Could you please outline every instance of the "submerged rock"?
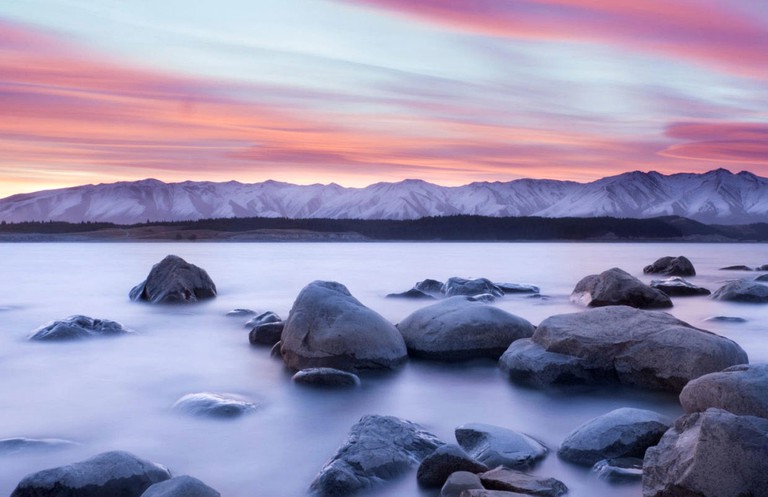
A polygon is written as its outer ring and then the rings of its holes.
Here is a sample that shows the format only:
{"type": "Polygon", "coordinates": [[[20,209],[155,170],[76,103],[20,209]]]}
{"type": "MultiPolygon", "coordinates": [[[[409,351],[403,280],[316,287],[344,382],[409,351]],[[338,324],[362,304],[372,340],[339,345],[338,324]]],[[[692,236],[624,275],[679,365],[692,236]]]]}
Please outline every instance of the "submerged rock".
{"type": "Polygon", "coordinates": [[[284,322],[269,322],[271,323],[262,324],[255,326],[249,333],[249,342],[253,345],[261,345],[272,346],[279,342],[284,328],[284,322]]]}
{"type": "Polygon", "coordinates": [[[705,321],[721,322],[734,323],[743,323],[748,321],[745,318],[728,316],[713,316],[705,319],[705,321]]]}
{"type": "Polygon", "coordinates": [[[436,298],[432,295],[424,292],[420,290],[415,289],[411,289],[405,292],[387,294],[386,297],[389,298],[419,299],[429,300],[433,300],[436,298]]]}
{"type": "Polygon", "coordinates": [[[768,303],[768,286],[762,284],[744,280],[736,280],[728,283],[716,290],[711,298],[718,300],[751,303],[768,303]]]}
{"type": "Polygon", "coordinates": [[[615,306],[624,305],[643,309],[672,307],[672,303],[668,296],[662,292],[646,285],[636,278],[618,268],[613,268],[596,275],[589,275],[578,282],[570,297],[571,302],[591,307],[615,306]]]}
{"type": "Polygon", "coordinates": [[[504,294],[503,290],[486,278],[468,279],[457,277],[451,277],[445,283],[442,288],[444,294],[449,297],[454,296],[472,296],[482,294],[490,294],[496,297],[500,297],[504,294]]]}
{"type": "Polygon", "coordinates": [[[242,317],[247,316],[254,315],[257,313],[251,309],[247,309],[239,308],[238,309],[234,309],[226,313],[227,318],[228,317],[242,317]]]}
{"type": "Polygon", "coordinates": [[[217,293],[216,287],[206,271],[174,255],[169,255],[153,266],[146,280],[133,288],[130,292],[130,299],[135,301],[142,300],[152,303],[190,303],[215,297],[217,293]]]}
{"type": "Polygon", "coordinates": [[[686,296],[709,295],[711,294],[710,290],[695,285],[679,277],[675,277],[662,280],[652,280],[650,285],[651,287],[661,291],[670,296],[686,296]]]}
{"type": "Polygon", "coordinates": [[[443,282],[432,279],[426,279],[416,283],[413,288],[414,289],[433,296],[436,297],[443,297],[443,282]]]}
{"type": "Polygon", "coordinates": [[[487,472],[489,468],[485,465],[475,460],[460,447],[454,444],[447,444],[439,447],[431,454],[423,459],[417,470],[417,479],[420,484],[427,487],[442,487],[450,475],[458,471],[465,471],[473,473],[487,472]]]}
{"type": "Polygon", "coordinates": [[[674,257],[670,256],[657,259],[654,263],[645,267],[643,271],[646,274],[661,274],[671,276],[695,276],[696,274],[694,267],[690,260],[683,256],[674,257]]]}
{"type": "Polygon", "coordinates": [[[733,266],[729,266],[720,268],[720,270],[728,270],[747,271],[753,271],[753,268],[743,265],[731,265],[733,266]]]}
{"type": "Polygon", "coordinates": [[[455,433],[457,442],[470,456],[489,467],[502,466],[513,468],[527,468],[546,456],[548,449],[530,436],[508,429],[491,425],[476,423],[471,423],[456,428],[455,433]]]}
{"type": "Polygon", "coordinates": [[[768,264],[764,264],[756,268],[757,271],[768,271],[768,264]]]}
{"type": "Polygon", "coordinates": [[[140,497],[220,497],[220,493],[199,480],[190,476],[183,475],[151,485],[140,497]]]}
{"type": "Polygon", "coordinates": [[[538,286],[527,284],[503,283],[495,283],[495,285],[501,289],[505,294],[516,294],[520,293],[527,294],[536,294],[540,292],[540,288],[538,286]]]}
{"type": "Polygon", "coordinates": [[[215,393],[203,392],[188,394],[183,396],[173,405],[173,409],[188,415],[217,418],[234,418],[255,411],[259,406],[242,398],[230,395],[224,395],[215,393]]]}
{"type": "Polygon", "coordinates": [[[634,480],[639,480],[643,474],[643,458],[625,457],[598,461],[591,470],[601,479],[611,482],[618,482],[634,480]]]}
{"type": "Polygon", "coordinates": [[[74,447],[81,444],[68,440],[51,438],[37,439],[20,437],[12,438],[0,439],[0,455],[10,455],[27,451],[38,451],[55,450],[74,447]]]}
{"type": "Polygon", "coordinates": [[[503,467],[498,467],[480,475],[480,479],[483,485],[486,489],[522,493],[520,494],[547,497],[558,497],[568,492],[567,485],[556,479],[537,476],[503,467]]]}
{"type": "Polygon", "coordinates": [[[296,372],[292,378],[295,383],[319,387],[352,387],[360,385],[360,380],[358,376],[349,372],[331,368],[309,368],[296,372]]]}
{"type": "Polygon", "coordinates": [[[761,282],[768,282],[768,274],[764,274],[766,275],[762,275],[755,278],[754,281],[761,282]]]}
{"type": "Polygon", "coordinates": [[[119,323],[114,321],[102,319],[97,319],[81,315],[73,315],[61,320],[57,320],[47,324],[33,331],[29,336],[29,340],[38,341],[57,341],[76,340],[88,338],[109,337],[121,336],[133,332],[119,323]]]}
{"type": "Polygon", "coordinates": [[[689,413],[703,411],[711,407],[723,409],[735,414],[757,416],[768,418],[768,364],[745,364],[731,367],[719,372],[707,374],[689,382],[682,391],[680,395],[680,402],[685,412],[689,413]]]}
{"type": "Polygon", "coordinates": [[[461,497],[462,492],[475,489],[480,490],[484,489],[479,477],[477,474],[465,471],[458,471],[451,474],[446,481],[441,490],[440,497],[461,497]]]}
{"type": "Polygon", "coordinates": [[[257,326],[266,324],[283,322],[283,320],[275,313],[271,311],[265,311],[267,312],[262,312],[247,321],[244,326],[251,329],[257,326]]]}

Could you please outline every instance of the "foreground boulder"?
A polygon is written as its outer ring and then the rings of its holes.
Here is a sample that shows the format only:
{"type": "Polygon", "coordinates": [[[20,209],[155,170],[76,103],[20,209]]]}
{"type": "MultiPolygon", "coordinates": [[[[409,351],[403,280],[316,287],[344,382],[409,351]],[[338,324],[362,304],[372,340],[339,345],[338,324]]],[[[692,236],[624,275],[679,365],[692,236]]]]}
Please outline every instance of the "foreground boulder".
{"type": "Polygon", "coordinates": [[[668,296],[659,290],[649,287],[628,273],[618,268],[613,268],[596,275],[589,275],[578,282],[570,297],[571,302],[590,307],[597,307],[625,305],[642,309],[657,308],[669,308],[673,305],[668,296]]]}
{"type": "Polygon", "coordinates": [[[494,469],[479,475],[482,483],[486,489],[510,492],[515,492],[527,495],[532,495],[546,497],[558,497],[566,493],[568,489],[565,484],[556,479],[531,475],[526,473],[502,467],[498,467],[494,469]]]}
{"type": "Polygon", "coordinates": [[[296,372],[292,378],[295,383],[317,387],[352,387],[360,385],[360,380],[358,376],[349,372],[331,368],[309,368],[296,372]]]}
{"type": "Polygon", "coordinates": [[[442,288],[443,293],[448,297],[455,296],[472,296],[482,294],[490,294],[496,297],[500,297],[504,295],[503,290],[486,278],[468,279],[457,277],[451,277],[445,283],[442,288]]]}
{"type": "Polygon", "coordinates": [[[10,497],[140,497],[144,491],[152,485],[170,478],[170,472],[163,466],[141,459],[130,453],[121,451],[114,451],[100,454],[84,461],[37,472],[24,477],[13,492],[10,497]]]}
{"type": "Polygon", "coordinates": [[[674,277],[661,280],[652,280],[650,287],[659,290],[670,296],[686,296],[709,295],[711,294],[710,290],[695,285],[680,277],[674,277]]]}
{"type": "Polygon", "coordinates": [[[700,412],[712,407],[726,410],[734,414],[756,416],[768,418],[768,364],[745,364],[728,368],[723,371],[704,375],[688,383],[680,394],[680,402],[683,408],[687,413],[700,412]]]}
{"type": "Polygon", "coordinates": [[[501,427],[477,423],[471,423],[456,428],[455,435],[457,442],[470,456],[489,467],[502,466],[513,468],[527,468],[546,456],[548,449],[538,441],[527,435],[501,427]]]}
{"type": "Polygon", "coordinates": [[[175,255],[168,255],[160,262],[153,266],[146,280],[133,288],[130,292],[130,299],[135,301],[142,300],[155,304],[160,303],[190,303],[215,297],[217,293],[216,287],[206,271],[194,265],[175,255]]]}
{"type": "Polygon", "coordinates": [[[81,315],[73,315],[61,320],[54,321],[35,330],[29,335],[29,340],[38,341],[62,341],[104,337],[113,337],[133,333],[118,322],[102,319],[97,319],[81,315]]]}
{"type": "Polygon", "coordinates": [[[205,484],[201,481],[190,476],[184,475],[166,480],[162,482],[153,484],[140,497],[220,497],[220,493],[205,484]]]}
{"type": "Polygon", "coordinates": [[[643,271],[646,274],[661,274],[669,276],[695,276],[696,274],[694,267],[690,260],[683,256],[674,257],[668,256],[657,259],[654,263],[645,267],[643,271]]]}
{"type": "Polygon", "coordinates": [[[206,392],[188,394],[183,396],[173,405],[173,409],[177,411],[188,415],[204,417],[221,418],[232,418],[241,416],[257,410],[257,405],[242,398],[230,395],[224,395],[206,392]]]}
{"type": "Polygon", "coordinates": [[[413,466],[419,463],[443,443],[437,437],[423,430],[417,425],[408,421],[389,416],[369,415],[364,417],[352,427],[347,440],[333,457],[323,468],[311,484],[310,491],[313,495],[328,497],[342,497],[363,489],[368,489],[383,481],[389,480],[404,473],[413,466]]]}
{"type": "Polygon", "coordinates": [[[383,369],[396,367],[407,359],[407,351],[402,336],[395,326],[354,298],[343,284],[334,282],[316,281],[306,286],[299,294],[285,323],[281,341],[281,354],[288,367],[298,370],[314,367],[328,367],[345,370],[383,369]]]}
{"type": "Polygon", "coordinates": [[[768,286],[750,281],[746,280],[736,280],[728,283],[721,287],[713,293],[712,298],[718,300],[751,303],[768,303],[768,286]]]}
{"type": "Polygon", "coordinates": [[[750,416],[738,416],[719,409],[709,409],[702,413],[696,413],[679,418],[657,445],[646,452],[643,469],[643,497],[725,497],[766,496],[768,491],[768,419],[750,416]]]}
{"type": "Polygon", "coordinates": [[[475,460],[460,447],[454,444],[447,444],[439,447],[431,454],[423,459],[417,470],[417,481],[422,485],[428,487],[442,487],[450,475],[458,471],[465,471],[473,473],[487,472],[489,468],[485,465],[475,460]]]}
{"type": "Polygon", "coordinates": [[[671,424],[671,420],[660,414],[652,411],[632,408],[620,408],[586,422],[568,435],[559,448],[558,454],[561,458],[574,463],[591,466],[601,460],[628,457],[634,457],[642,459],[647,448],[656,444],[671,424]]]}
{"type": "Polygon", "coordinates": [[[749,362],[746,353],[735,342],[707,331],[696,328],[664,312],[640,310],[624,306],[613,306],[577,313],[556,315],[544,320],[530,339],[514,341],[500,359],[499,366],[514,380],[528,382],[538,386],[553,384],[617,383],[646,388],[679,392],[691,379],[732,366],[749,362]]]}
{"type": "Polygon", "coordinates": [[[467,297],[453,297],[418,310],[396,325],[404,339],[410,356],[447,361],[480,358],[498,359],[512,342],[520,338],[530,337],[534,331],[534,326],[526,320],[495,307],[474,301],[467,297]]]}

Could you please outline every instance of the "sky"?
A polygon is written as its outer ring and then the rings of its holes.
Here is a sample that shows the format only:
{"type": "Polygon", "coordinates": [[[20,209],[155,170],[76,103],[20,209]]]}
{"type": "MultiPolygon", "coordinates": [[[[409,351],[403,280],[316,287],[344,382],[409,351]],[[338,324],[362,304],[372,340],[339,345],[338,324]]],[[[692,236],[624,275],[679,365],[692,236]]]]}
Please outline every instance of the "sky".
{"type": "Polygon", "coordinates": [[[415,177],[447,186],[478,181],[507,181],[524,177],[588,181],[627,171],[703,172],[720,167],[768,176],[768,9],[762,0],[220,0],[3,0],[0,4],[0,196],[83,184],[154,178],[169,182],[191,180],[258,182],[270,179],[303,184],[332,182],[351,187],[415,177]]]}

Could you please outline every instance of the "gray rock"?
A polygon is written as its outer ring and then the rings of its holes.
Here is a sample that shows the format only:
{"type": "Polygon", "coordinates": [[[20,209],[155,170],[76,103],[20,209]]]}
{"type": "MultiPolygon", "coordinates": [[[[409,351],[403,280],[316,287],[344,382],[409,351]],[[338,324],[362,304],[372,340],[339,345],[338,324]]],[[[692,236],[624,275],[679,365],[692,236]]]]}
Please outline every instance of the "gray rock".
{"type": "Polygon", "coordinates": [[[696,274],[694,267],[690,260],[683,256],[674,257],[668,256],[657,259],[654,263],[645,267],[643,271],[646,274],[661,274],[671,276],[695,276],[696,274]]]}
{"type": "Polygon", "coordinates": [[[460,495],[460,497],[529,497],[525,494],[505,491],[482,489],[484,490],[476,489],[469,489],[464,491],[460,495]]]}
{"type": "Polygon", "coordinates": [[[360,385],[360,380],[358,376],[349,372],[331,368],[309,368],[296,372],[292,378],[295,383],[312,386],[321,387],[352,387],[360,385]]]}
{"type": "Polygon", "coordinates": [[[578,282],[570,297],[571,302],[581,305],[592,307],[614,306],[623,305],[644,309],[672,307],[672,303],[668,296],[662,292],[646,285],[636,278],[618,268],[613,268],[596,275],[589,275],[578,282]]]}
{"type": "Polygon", "coordinates": [[[343,370],[386,369],[401,365],[407,359],[407,351],[402,336],[395,326],[354,298],[343,284],[333,282],[314,281],[301,291],[293,305],[283,331],[281,351],[287,367],[298,370],[313,367],[330,367],[343,370]]]}
{"type": "Polygon", "coordinates": [[[713,316],[705,319],[705,321],[717,322],[738,323],[743,323],[748,321],[745,318],[728,316],[713,316]]]}
{"type": "Polygon", "coordinates": [[[661,291],[670,296],[687,296],[710,295],[711,291],[705,288],[693,284],[679,277],[674,277],[661,280],[652,280],[650,285],[651,287],[661,291]]]}
{"type": "Polygon", "coordinates": [[[352,427],[347,440],[333,457],[322,469],[310,486],[310,492],[314,495],[326,497],[342,497],[363,489],[368,489],[383,481],[392,479],[404,473],[434,451],[439,446],[443,444],[437,437],[423,430],[416,424],[390,416],[369,415],[364,417],[352,427]]]}
{"type": "Polygon", "coordinates": [[[143,300],[152,303],[190,303],[215,297],[217,293],[215,284],[204,270],[174,255],[168,255],[160,262],[153,266],[146,280],[133,288],[129,294],[131,301],[143,300]]]}
{"type": "Polygon", "coordinates": [[[443,486],[450,475],[459,471],[464,471],[472,473],[479,473],[488,471],[489,467],[475,460],[470,456],[460,447],[454,444],[447,444],[439,447],[422,461],[417,470],[417,479],[420,484],[427,487],[439,487],[443,486]]]}
{"type": "Polygon", "coordinates": [[[603,459],[611,459],[625,457],[634,457],[642,459],[648,447],[656,445],[671,424],[671,420],[660,414],[652,411],[632,408],[620,408],[586,422],[567,435],[559,449],[558,454],[561,458],[574,463],[591,466],[603,459]]]}
{"type": "Polygon", "coordinates": [[[768,264],[764,264],[756,268],[757,271],[768,271],[768,264]]]}
{"type": "Polygon", "coordinates": [[[611,306],[578,313],[556,315],[544,320],[536,330],[532,338],[514,341],[500,359],[499,366],[514,380],[521,380],[540,386],[556,383],[567,384],[615,382],[638,387],[679,392],[687,382],[702,375],[748,362],[747,355],[735,342],[707,331],[696,328],[664,312],[640,310],[624,306],[611,306]]]}
{"type": "Polygon", "coordinates": [[[100,454],[84,461],[37,472],[24,477],[13,492],[10,497],[140,497],[145,490],[153,484],[171,478],[170,472],[163,466],[141,459],[130,453],[121,451],[114,451],[100,454]]]}
{"type": "Polygon", "coordinates": [[[729,266],[720,268],[720,270],[728,270],[747,271],[753,271],[753,268],[743,265],[731,265],[733,266],[729,266]]]}
{"type": "Polygon", "coordinates": [[[220,497],[220,493],[199,480],[190,476],[184,475],[166,480],[162,482],[153,484],[140,497],[220,497]]]}
{"type": "Polygon", "coordinates": [[[133,332],[117,322],[104,319],[97,319],[81,315],[73,315],[61,320],[57,320],[47,324],[33,331],[29,336],[29,340],[38,341],[59,341],[76,340],[89,338],[112,337],[125,335],[133,332]]]}
{"type": "Polygon", "coordinates": [[[503,283],[495,283],[495,285],[501,289],[505,294],[515,294],[520,293],[529,294],[536,294],[540,292],[540,288],[538,286],[527,284],[503,283]]]}
{"type": "Polygon", "coordinates": [[[437,298],[440,298],[444,296],[443,291],[443,282],[432,279],[426,279],[416,283],[413,288],[414,289],[433,296],[437,298]]]}
{"type": "Polygon", "coordinates": [[[592,471],[601,479],[611,482],[621,482],[641,479],[643,474],[643,459],[639,458],[625,457],[627,458],[619,458],[603,460],[599,461],[593,466],[592,471]]]}
{"type": "Polygon", "coordinates": [[[728,368],[721,372],[711,373],[693,380],[687,384],[680,394],[680,402],[686,413],[700,412],[712,407],[726,410],[734,414],[756,416],[768,418],[768,364],[744,364],[728,368]]]}
{"type": "Polygon", "coordinates": [[[440,497],[460,497],[463,491],[472,489],[483,490],[484,488],[478,475],[470,472],[462,471],[458,471],[450,475],[441,489],[440,497]]]}
{"type": "Polygon", "coordinates": [[[499,287],[489,280],[485,278],[468,279],[457,277],[453,277],[448,279],[442,288],[443,292],[446,296],[470,296],[488,293],[500,298],[504,293],[499,287]]]}
{"type": "Polygon", "coordinates": [[[486,489],[493,490],[499,490],[517,492],[527,495],[531,495],[547,497],[558,497],[566,493],[568,489],[566,485],[557,479],[535,476],[522,472],[502,467],[498,467],[480,475],[481,482],[486,489]]]}
{"type": "Polygon", "coordinates": [[[251,329],[257,326],[265,324],[282,322],[283,320],[275,313],[271,311],[266,311],[258,314],[254,317],[250,319],[246,322],[244,326],[251,329]]]}
{"type": "Polygon", "coordinates": [[[190,415],[203,417],[222,418],[232,418],[241,416],[257,410],[257,405],[240,397],[207,392],[187,394],[183,396],[173,405],[173,409],[179,412],[190,415]]]}
{"type": "Polygon", "coordinates": [[[711,298],[718,300],[751,303],[768,303],[768,286],[750,281],[744,280],[736,280],[728,283],[716,290],[711,298]]]}
{"type": "Polygon", "coordinates": [[[471,296],[464,297],[468,300],[473,302],[490,303],[494,302],[498,298],[489,293],[480,294],[471,296]]]}
{"type": "Polygon", "coordinates": [[[284,328],[284,322],[269,322],[271,323],[262,324],[255,326],[249,333],[249,342],[253,345],[259,345],[272,346],[281,340],[281,336],[284,328]]]}
{"type": "Polygon", "coordinates": [[[270,357],[282,360],[282,353],[281,351],[282,343],[283,342],[279,341],[271,348],[270,353],[270,357]]]}
{"type": "Polygon", "coordinates": [[[768,274],[764,274],[755,278],[754,281],[761,282],[768,282],[768,274]]]}
{"type": "Polygon", "coordinates": [[[72,441],[52,438],[36,439],[22,437],[12,438],[0,439],[0,455],[10,455],[28,451],[42,451],[63,449],[81,445],[72,441]]]}
{"type": "Polygon", "coordinates": [[[397,325],[404,339],[410,355],[430,359],[448,361],[478,358],[487,358],[498,359],[514,340],[532,336],[535,327],[526,320],[495,307],[472,301],[466,297],[452,297],[414,312],[397,325]]]}
{"type": "Polygon", "coordinates": [[[415,289],[411,289],[405,292],[387,294],[386,297],[389,298],[417,299],[432,300],[436,298],[432,295],[424,292],[420,290],[415,289]]]}
{"type": "Polygon", "coordinates": [[[643,497],[740,497],[751,496],[755,497],[768,495],[768,419],[750,416],[738,416],[719,409],[709,409],[702,413],[696,413],[681,417],[663,437],[658,445],[649,449],[644,460],[643,497]]]}
{"type": "Polygon", "coordinates": [[[228,317],[242,317],[247,316],[254,315],[257,313],[256,312],[250,309],[246,309],[238,308],[239,309],[234,309],[226,313],[227,318],[228,317]]]}
{"type": "Polygon", "coordinates": [[[460,426],[455,431],[456,441],[473,458],[489,467],[493,467],[501,465],[513,468],[527,468],[546,456],[548,449],[539,442],[527,435],[501,427],[485,424],[473,423],[460,426]]]}

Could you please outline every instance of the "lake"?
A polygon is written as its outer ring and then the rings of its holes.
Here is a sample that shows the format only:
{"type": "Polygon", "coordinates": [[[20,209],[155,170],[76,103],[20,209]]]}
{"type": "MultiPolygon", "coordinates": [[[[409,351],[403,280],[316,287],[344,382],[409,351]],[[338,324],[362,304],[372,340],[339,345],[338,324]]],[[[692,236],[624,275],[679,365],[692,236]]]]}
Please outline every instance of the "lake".
{"type": "MultiPolygon", "coordinates": [[[[619,407],[648,408],[676,417],[682,412],[675,395],[640,390],[600,388],[539,390],[521,387],[508,382],[491,361],[446,364],[414,360],[395,373],[364,378],[361,389],[316,391],[292,384],[290,372],[264,348],[250,346],[244,319],[224,316],[231,309],[273,310],[285,319],[297,293],[312,280],[334,280],[345,284],[357,299],[395,323],[426,303],[384,298],[387,293],[404,291],[424,278],[486,277],[494,281],[538,284],[547,300],[508,295],[494,304],[537,324],[550,315],[584,310],[568,302],[568,297],[579,278],[617,266],[649,283],[641,268],[662,256],[686,255],[699,273],[690,280],[713,291],[727,280],[759,274],[717,269],[734,263],[755,266],[768,263],[768,246],[759,244],[453,243],[44,243],[0,245],[3,281],[0,293],[0,437],[62,438],[79,442],[79,446],[53,451],[0,455],[0,494],[8,495],[25,474],[84,459],[103,451],[120,449],[168,466],[175,475],[187,474],[197,477],[227,497],[263,495],[303,496],[312,479],[345,439],[350,427],[364,414],[395,415],[418,423],[450,443],[456,426],[472,422],[494,424],[527,433],[545,443],[553,452],[530,472],[560,479],[568,486],[572,497],[641,496],[640,483],[616,485],[597,479],[589,470],[560,461],[555,452],[565,435],[585,421],[619,407]],[[218,287],[219,297],[206,303],[183,306],[156,306],[128,301],[128,290],[144,279],[153,264],[173,253],[205,269],[218,287]],[[28,343],[28,333],[45,323],[74,314],[115,320],[136,331],[135,336],[70,343],[28,343]],[[263,404],[255,414],[232,420],[186,418],[169,409],[183,394],[205,391],[235,393],[263,404]]],[[[735,340],[748,352],[751,362],[768,362],[768,306],[719,302],[705,297],[679,297],[670,312],[680,319],[735,340]],[[714,315],[742,316],[746,323],[705,322],[714,315]]],[[[418,488],[414,472],[365,495],[432,497],[439,493],[418,488]]]]}

